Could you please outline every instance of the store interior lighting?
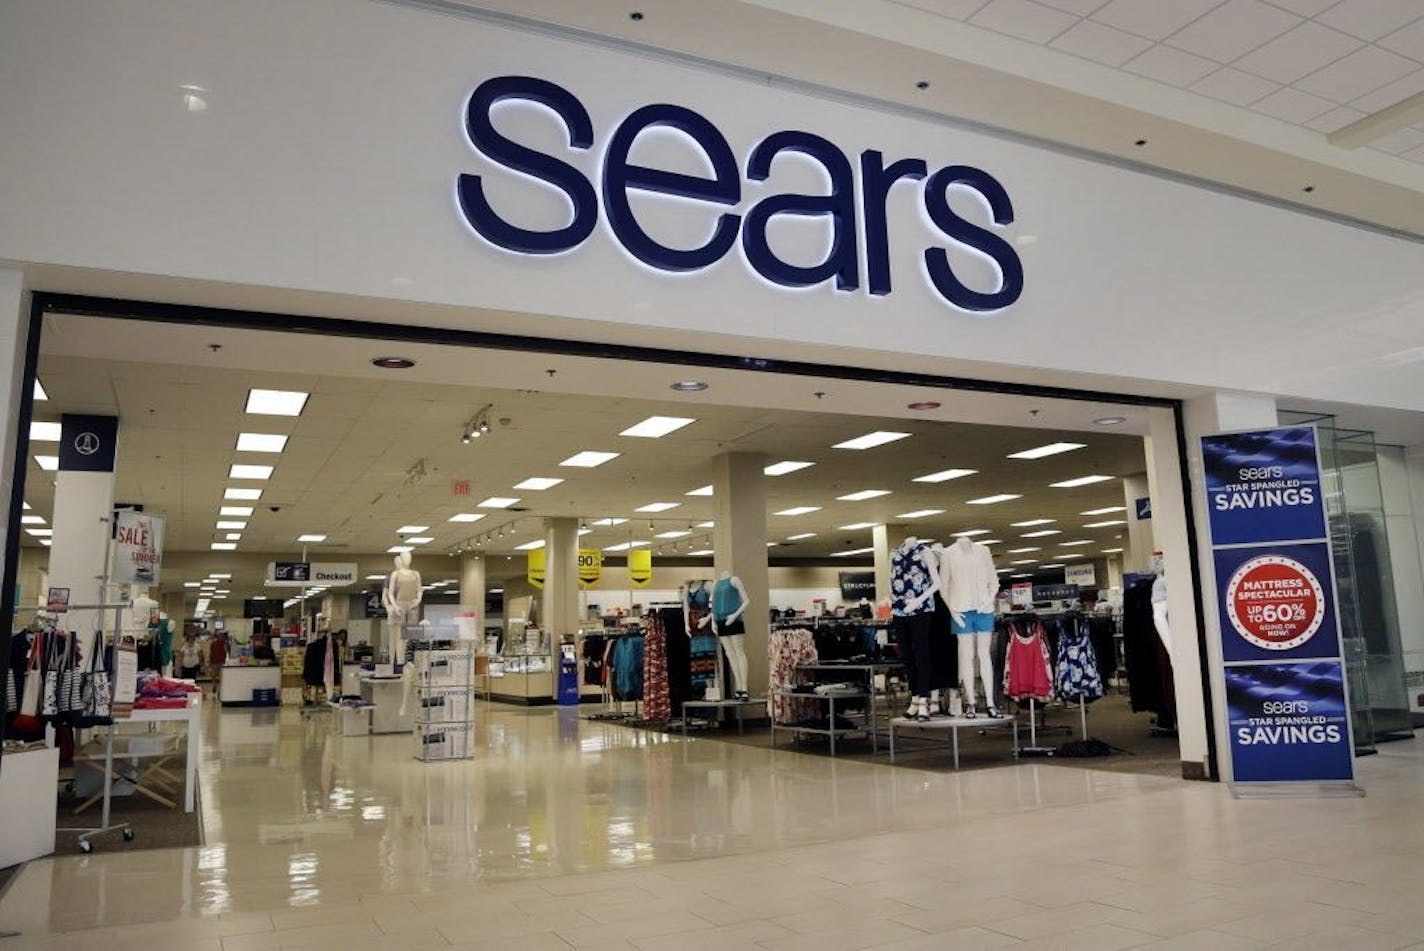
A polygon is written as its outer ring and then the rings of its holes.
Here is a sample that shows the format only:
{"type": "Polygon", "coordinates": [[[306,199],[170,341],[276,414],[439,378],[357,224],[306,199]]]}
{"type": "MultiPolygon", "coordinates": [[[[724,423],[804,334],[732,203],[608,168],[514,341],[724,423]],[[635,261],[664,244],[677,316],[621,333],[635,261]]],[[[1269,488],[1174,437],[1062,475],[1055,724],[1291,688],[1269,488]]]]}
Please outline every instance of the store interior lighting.
{"type": "Polygon", "coordinates": [[[469,444],[487,434],[491,431],[490,420],[490,413],[494,404],[486,404],[463,427],[461,438],[462,444],[469,444]]]}

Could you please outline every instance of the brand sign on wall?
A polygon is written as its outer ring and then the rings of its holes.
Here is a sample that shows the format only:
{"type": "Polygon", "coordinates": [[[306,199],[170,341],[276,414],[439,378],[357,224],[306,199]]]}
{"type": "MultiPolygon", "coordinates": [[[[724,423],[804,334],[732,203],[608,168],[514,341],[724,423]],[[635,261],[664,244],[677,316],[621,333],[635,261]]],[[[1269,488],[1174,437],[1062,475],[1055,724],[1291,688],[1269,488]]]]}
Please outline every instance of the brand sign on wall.
{"type": "Polygon", "coordinates": [[[1097,585],[1095,567],[1089,563],[1080,565],[1069,565],[1064,570],[1065,584],[1084,587],[1091,587],[1097,585]]]}
{"type": "Polygon", "coordinates": [[[122,510],[115,513],[116,526],[113,561],[113,580],[121,584],[156,584],[160,582],[164,529],[164,520],[160,517],[130,510],[122,510]]]}
{"type": "Polygon", "coordinates": [[[1233,778],[1235,783],[1353,783],[1353,747],[1331,551],[1321,489],[1316,430],[1312,426],[1206,436],[1202,441],[1224,667],[1223,673],[1233,778]]]}

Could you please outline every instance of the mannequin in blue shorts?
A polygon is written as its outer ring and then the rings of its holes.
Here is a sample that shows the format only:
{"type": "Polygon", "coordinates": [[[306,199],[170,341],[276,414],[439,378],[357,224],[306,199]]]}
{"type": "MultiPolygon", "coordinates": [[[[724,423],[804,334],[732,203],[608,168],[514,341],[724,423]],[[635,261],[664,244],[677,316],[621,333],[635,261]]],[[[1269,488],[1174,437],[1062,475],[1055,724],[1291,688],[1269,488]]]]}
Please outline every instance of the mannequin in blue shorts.
{"type": "Polygon", "coordinates": [[[951,629],[956,638],[965,718],[974,718],[977,714],[975,702],[975,660],[978,659],[980,680],[988,715],[996,718],[999,714],[995,706],[994,677],[991,648],[994,625],[994,603],[999,590],[998,576],[989,547],[972,542],[968,536],[961,536],[951,545],[945,547],[939,560],[942,590],[951,613],[951,629]]]}

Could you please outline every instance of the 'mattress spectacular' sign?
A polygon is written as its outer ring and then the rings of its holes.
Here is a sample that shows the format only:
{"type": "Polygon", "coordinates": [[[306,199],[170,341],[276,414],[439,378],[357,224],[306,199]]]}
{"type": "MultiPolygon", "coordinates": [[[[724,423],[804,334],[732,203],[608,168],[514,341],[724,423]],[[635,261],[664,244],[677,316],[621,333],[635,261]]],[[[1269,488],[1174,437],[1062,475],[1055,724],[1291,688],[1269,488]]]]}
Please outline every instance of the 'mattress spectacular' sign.
{"type": "Polygon", "coordinates": [[[1321,489],[1316,432],[1311,426],[1209,436],[1202,439],[1224,665],[1223,680],[1228,711],[1233,780],[1238,783],[1348,782],[1353,780],[1353,751],[1332,558],[1321,489]]]}

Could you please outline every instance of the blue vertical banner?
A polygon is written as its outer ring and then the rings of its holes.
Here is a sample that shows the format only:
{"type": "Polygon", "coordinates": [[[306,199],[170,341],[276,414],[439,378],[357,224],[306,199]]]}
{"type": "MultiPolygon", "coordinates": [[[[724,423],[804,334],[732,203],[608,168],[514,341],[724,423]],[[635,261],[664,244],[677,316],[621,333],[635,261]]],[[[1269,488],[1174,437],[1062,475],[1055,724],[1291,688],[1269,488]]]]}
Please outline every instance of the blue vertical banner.
{"type": "Polygon", "coordinates": [[[1210,435],[1202,438],[1205,487],[1213,553],[1233,782],[1238,784],[1353,783],[1353,745],[1331,549],[1326,518],[1316,431],[1311,426],[1210,435]]]}

